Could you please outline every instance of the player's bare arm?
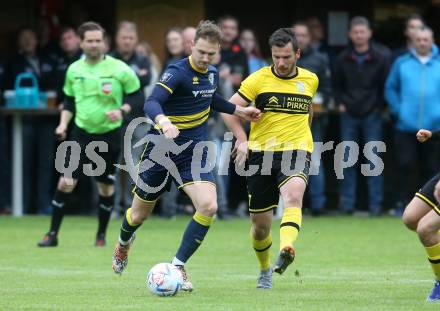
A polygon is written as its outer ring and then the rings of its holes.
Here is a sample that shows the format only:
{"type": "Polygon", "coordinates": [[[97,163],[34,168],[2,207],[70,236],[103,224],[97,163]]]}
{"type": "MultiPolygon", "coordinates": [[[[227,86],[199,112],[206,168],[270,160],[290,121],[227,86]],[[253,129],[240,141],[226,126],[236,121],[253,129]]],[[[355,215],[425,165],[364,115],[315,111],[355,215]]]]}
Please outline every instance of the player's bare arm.
{"type": "MultiPolygon", "coordinates": [[[[248,149],[247,136],[245,132],[241,122],[239,118],[235,115],[222,114],[223,119],[225,123],[229,130],[231,130],[236,138],[236,142],[234,148],[232,152],[232,156],[235,157],[235,162],[240,164],[244,163],[247,158],[248,154],[248,149]]],[[[228,101],[234,104],[241,109],[247,109],[248,103],[247,101],[243,99],[240,95],[236,93],[228,101]]],[[[261,111],[260,116],[261,118],[261,111]]]]}

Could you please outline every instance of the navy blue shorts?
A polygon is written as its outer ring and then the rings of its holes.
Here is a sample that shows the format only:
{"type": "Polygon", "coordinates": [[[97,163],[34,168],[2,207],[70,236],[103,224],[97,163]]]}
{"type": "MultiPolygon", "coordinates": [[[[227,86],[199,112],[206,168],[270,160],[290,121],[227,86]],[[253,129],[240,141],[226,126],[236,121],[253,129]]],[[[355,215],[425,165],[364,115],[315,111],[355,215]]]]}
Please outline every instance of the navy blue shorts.
{"type": "MultiPolygon", "coordinates": [[[[165,152],[159,148],[153,143],[149,142],[146,146],[141,158],[139,166],[138,176],[133,189],[133,193],[138,196],[141,200],[150,202],[155,201],[159,198],[161,194],[170,190],[171,182],[175,183],[180,191],[186,185],[199,182],[207,182],[215,185],[213,173],[207,167],[206,172],[197,168],[205,168],[208,163],[207,151],[205,149],[194,152],[196,143],[192,143],[177,155],[170,152],[165,152]]],[[[215,162],[209,164],[214,166],[215,162]]]]}

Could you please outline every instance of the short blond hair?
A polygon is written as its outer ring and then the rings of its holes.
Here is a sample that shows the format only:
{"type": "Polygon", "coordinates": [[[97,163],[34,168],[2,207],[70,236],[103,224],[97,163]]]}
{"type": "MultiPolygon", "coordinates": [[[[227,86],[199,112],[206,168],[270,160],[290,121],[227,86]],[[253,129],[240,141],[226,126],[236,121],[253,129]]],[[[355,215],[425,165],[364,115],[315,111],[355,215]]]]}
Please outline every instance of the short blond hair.
{"type": "Polygon", "coordinates": [[[221,31],[217,24],[212,21],[208,20],[202,20],[198,25],[196,31],[194,42],[198,42],[198,39],[202,38],[212,43],[220,43],[221,37],[221,31]]]}

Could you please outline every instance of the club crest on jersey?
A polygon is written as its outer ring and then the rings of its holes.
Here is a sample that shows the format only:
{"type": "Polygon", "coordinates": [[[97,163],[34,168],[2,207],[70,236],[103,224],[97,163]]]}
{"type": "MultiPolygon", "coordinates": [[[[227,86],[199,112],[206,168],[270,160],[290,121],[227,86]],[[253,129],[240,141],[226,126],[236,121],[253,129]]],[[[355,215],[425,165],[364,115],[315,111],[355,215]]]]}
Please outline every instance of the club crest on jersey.
{"type": "Polygon", "coordinates": [[[163,74],[160,79],[160,82],[165,83],[169,81],[173,76],[173,74],[167,72],[163,73],[163,74]]]}
{"type": "Polygon", "coordinates": [[[212,86],[213,84],[214,86],[214,73],[210,73],[208,77],[208,79],[212,86]]]}
{"type": "Polygon", "coordinates": [[[296,81],[296,85],[298,92],[303,93],[305,92],[305,86],[303,82],[298,81],[297,83],[296,81]]]}
{"type": "Polygon", "coordinates": [[[101,86],[101,88],[104,94],[108,95],[109,94],[112,92],[112,83],[110,82],[103,82],[101,86]]]}

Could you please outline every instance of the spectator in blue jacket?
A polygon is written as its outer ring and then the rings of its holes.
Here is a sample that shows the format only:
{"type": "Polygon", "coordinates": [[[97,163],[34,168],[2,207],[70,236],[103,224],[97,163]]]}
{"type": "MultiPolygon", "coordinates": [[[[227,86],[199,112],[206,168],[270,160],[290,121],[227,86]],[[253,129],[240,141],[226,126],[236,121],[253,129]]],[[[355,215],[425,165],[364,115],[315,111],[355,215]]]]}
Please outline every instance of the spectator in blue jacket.
{"type": "Polygon", "coordinates": [[[415,166],[419,165],[422,179],[427,180],[434,172],[438,171],[438,163],[439,147],[431,141],[420,145],[415,138],[418,129],[423,128],[431,131],[440,129],[440,55],[437,47],[433,42],[433,31],[424,25],[415,35],[414,48],[398,58],[393,65],[385,84],[385,95],[391,113],[395,120],[394,147],[396,157],[395,162],[397,167],[396,204],[396,212],[401,213],[416,189],[410,189],[411,172],[415,166]]]}

